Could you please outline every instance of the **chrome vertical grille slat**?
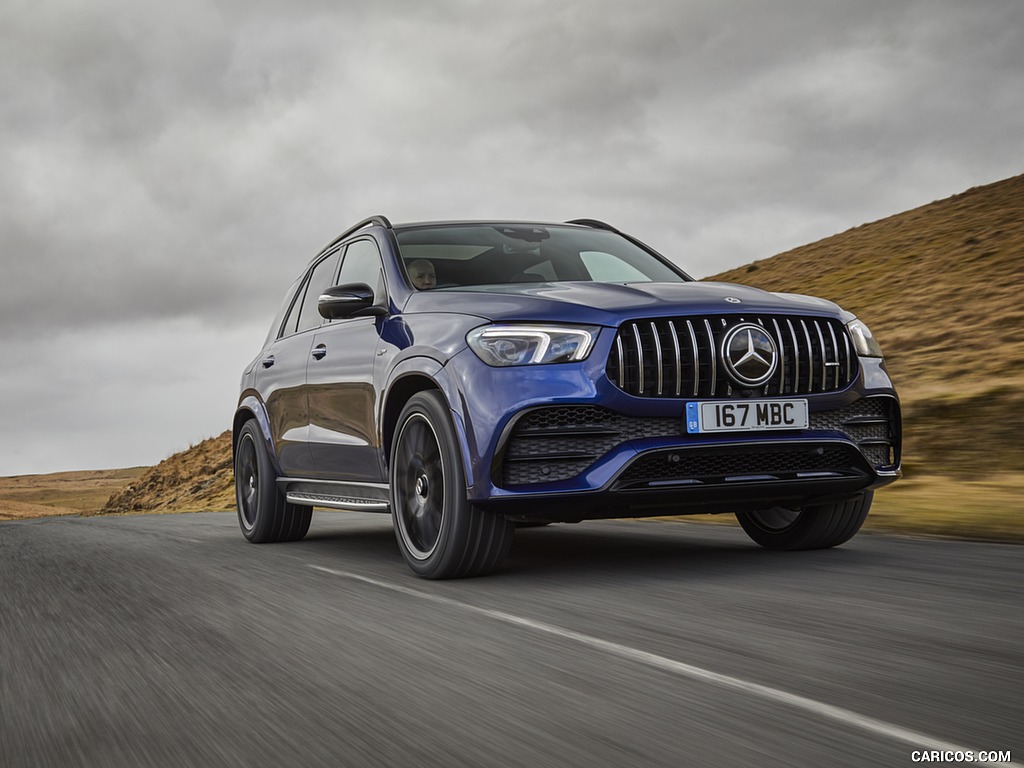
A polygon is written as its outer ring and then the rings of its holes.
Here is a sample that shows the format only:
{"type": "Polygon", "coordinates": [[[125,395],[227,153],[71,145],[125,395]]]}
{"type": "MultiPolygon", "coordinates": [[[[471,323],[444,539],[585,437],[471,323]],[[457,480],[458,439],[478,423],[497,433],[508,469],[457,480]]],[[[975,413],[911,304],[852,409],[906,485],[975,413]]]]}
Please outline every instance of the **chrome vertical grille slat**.
{"type": "Polygon", "coordinates": [[[844,343],[846,362],[846,384],[848,385],[852,379],[852,357],[850,353],[850,344],[849,339],[845,331],[841,332],[844,343]]]}
{"type": "Polygon", "coordinates": [[[693,373],[694,381],[693,396],[696,397],[699,395],[699,355],[697,341],[695,331],[691,321],[687,320],[686,323],[691,341],[693,373]]]}
{"type": "Polygon", "coordinates": [[[606,364],[610,382],[630,395],[642,397],[697,398],[806,395],[841,390],[855,380],[856,359],[844,325],[838,319],[792,315],[766,315],[756,316],[735,314],[692,317],[648,318],[627,321],[620,326],[606,364]],[[720,348],[728,331],[741,322],[755,322],[773,338],[777,352],[777,373],[759,388],[745,389],[723,373],[719,376],[720,348]]]}
{"type": "Polygon", "coordinates": [[[793,378],[792,390],[794,393],[799,391],[800,371],[800,362],[801,356],[799,344],[795,330],[791,321],[787,318],[786,322],[789,328],[794,347],[794,352],[795,368],[793,378]]]}
{"type": "Polygon", "coordinates": [[[821,353],[821,391],[826,391],[827,383],[827,358],[824,337],[822,333],[820,325],[818,321],[814,320],[814,324],[820,345],[821,353]]]}
{"type": "Polygon", "coordinates": [[[708,337],[710,358],[709,362],[711,383],[709,396],[715,397],[717,390],[717,356],[715,344],[715,339],[709,319],[704,321],[708,337]]]}
{"type": "Polygon", "coordinates": [[[839,389],[840,370],[841,372],[842,362],[840,359],[839,350],[834,330],[831,324],[827,325],[830,334],[833,347],[836,366],[835,367],[835,379],[833,387],[835,389],[839,389]]]}
{"type": "Polygon", "coordinates": [[[776,333],[775,338],[778,342],[779,356],[779,369],[780,373],[779,390],[779,394],[785,394],[786,372],[786,361],[784,343],[783,337],[779,326],[777,320],[773,318],[772,323],[776,333]]]}
{"type": "Polygon", "coordinates": [[[813,357],[813,349],[809,332],[805,320],[801,319],[799,323],[803,331],[808,350],[808,371],[806,392],[813,392],[813,378],[814,374],[813,357]]]}
{"type": "MultiPolygon", "coordinates": [[[[772,380],[770,378],[763,386],[762,392],[765,396],[772,394],[771,389],[772,384],[772,380]]],[[[763,328],[767,329],[764,322],[763,322],[762,318],[759,317],[754,321],[763,328]]]]}
{"type": "Polygon", "coordinates": [[[659,336],[659,333],[654,321],[651,321],[650,325],[653,337],[655,350],[656,366],[657,396],[661,396],[663,392],[663,358],[662,349],[659,336]]]}
{"type": "Polygon", "coordinates": [[[637,361],[638,379],[639,383],[638,387],[640,396],[644,394],[645,386],[645,380],[644,369],[645,365],[643,353],[643,347],[639,327],[636,323],[632,323],[632,328],[637,347],[637,361]]]}
{"type": "Polygon", "coordinates": [[[675,396],[678,397],[682,395],[682,359],[680,345],[678,336],[674,322],[670,320],[668,324],[673,342],[675,369],[675,396]]]}
{"type": "Polygon", "coordinates": [[[626,363],[623,348],[623,343],[621,335],[617,335],[616,338],[617,360],[617,366],[618,375],[617,379],[619,388],[624,390],[625,386],[625,369],[626,363]]]}

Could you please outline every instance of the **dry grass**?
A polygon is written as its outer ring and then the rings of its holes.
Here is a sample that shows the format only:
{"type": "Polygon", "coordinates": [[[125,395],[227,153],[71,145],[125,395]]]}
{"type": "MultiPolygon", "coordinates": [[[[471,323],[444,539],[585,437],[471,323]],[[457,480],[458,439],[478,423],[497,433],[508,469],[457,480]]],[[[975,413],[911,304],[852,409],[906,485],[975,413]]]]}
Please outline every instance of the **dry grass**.
{"type": "Polygon", "coordinates": [[[140,467],[128,469],[65,472],[42,475],[30,475],[10,477],[0,477],[0,519],[16,519],[59,515],[82,514],[95,514],[101,511],[111,495],[133,479],[142,475],[148,468],[140,467]]]}
{"type": "Polygon", "coordinates": [[[84,511],[73,508],[39,504],[0,498],[0,520],[8,520],[75,515],[80,515],[84,511]]]}
{"type": "MultiPolygon", "coordinates": [[[[1024,543],[1024,517],[1020,510],[1020,500],[1024,494],[1024,473],[1006,473],[975,480],[961,480],[939,476],[924,476],[903,480],[877,491],[863,530],[883,533],[945,537],[967,540],[1013,543],[1024,543]]],[[[738,526],[732,514],[650,518],[650,520],[738,526]]]]}
{"type": "Polygon", "coordinates": [[[866,526],[867,530],[912,534],[922,534],[979,540],[1024,543],[1024,518],[1021,501],[1024,496],[1024,473],[1005,473],[972,480],[965,480],[933,475],[908,478],[877,492],[866,526]]]}

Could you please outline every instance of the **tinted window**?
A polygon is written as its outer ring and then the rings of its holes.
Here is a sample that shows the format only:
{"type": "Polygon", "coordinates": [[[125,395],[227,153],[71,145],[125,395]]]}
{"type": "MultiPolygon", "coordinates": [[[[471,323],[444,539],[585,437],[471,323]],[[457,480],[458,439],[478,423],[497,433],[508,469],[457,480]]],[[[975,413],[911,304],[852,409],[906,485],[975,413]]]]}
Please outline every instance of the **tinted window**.
{"type": "Polygon", "coordinates": [[[600,282],[641,282],[647,279],[645,275],[635,267],[623,260],[611,254],[598,251],[584,251],[580,255],[592,280],[600,282]]]}
{"type": "Polygon", "coordinates": [[[314,267],[307,284],[298,317],[297,332],[320,326],[319,325],[324,321],[317,308],[319,296],[328,288],[334,285],[334,278],[339,254],[336,252],[321,261],[314,267]]]}
{"type": "Polygon", "coordinates": [[[294,326],[297,313],[297,305],[296,294],[301,293],[303,276],[299,276],[291,285],[286,295],[285,299],[274,320],[265,343],[274,338],[278,338],[289,333],[294,326]]]}
{"type": "Polygon", "coordinates": [[[403,261],[407,267],[417,260],[428,260],[435,270],[437,287],[504,284],[522,282],[594,281],[599,282],[684,282],[687,277],[644,249],[618,234],[609,231],[571,226],[516,224],[459,224],[403,228],[396,233],[403,261]]]}
{"type": "Polygon", "coordinates": [[[371,240],[358,240],[348,245],[343,262],[338,284],[361,283],[367,284],[374,290],[376,300],[380,300],[383,290],[381,261],[377,247],[371,240]]]}

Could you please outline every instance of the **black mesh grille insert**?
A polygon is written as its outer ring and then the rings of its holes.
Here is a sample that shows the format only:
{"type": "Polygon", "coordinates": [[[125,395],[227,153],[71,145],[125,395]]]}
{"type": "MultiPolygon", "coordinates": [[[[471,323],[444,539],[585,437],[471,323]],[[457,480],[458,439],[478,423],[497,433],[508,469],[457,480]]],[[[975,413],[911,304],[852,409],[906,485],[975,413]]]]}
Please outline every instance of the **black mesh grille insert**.
{"type": "Polygon", "coordinates": [[[647,454],[634,461],[619,478],[618,485],[623,486],[690,479],[705,481],[724,481],[729,477],[769,476],[781,479],[787,479],[806,472],[852,472],[857,461],[855,452],[843,446],[778,446],[741,449],[664,450],[647,454]]]}
{"type": "Polygon", "coordinates": [[[644,437],[680,435],[682,431],[682,418],[639,418],[626,416],[595,406],[557,406],[540,408],[527,412],[516,422],[503,456],[502,482],[506,486],[511,486],[563,480],[577,476],[604,454],[625,441],[644,437]]]}
{"type": "Polygon", "coordinates": [[[871,397],[861,399],[841,409],[810,414],[810,428],[817,430],[832,430],[840,433],[857,443],[869,464],[878,469],[892,469],[898,463],[900,446],[897,407],[896,401],[888,397],[871,397]]]}

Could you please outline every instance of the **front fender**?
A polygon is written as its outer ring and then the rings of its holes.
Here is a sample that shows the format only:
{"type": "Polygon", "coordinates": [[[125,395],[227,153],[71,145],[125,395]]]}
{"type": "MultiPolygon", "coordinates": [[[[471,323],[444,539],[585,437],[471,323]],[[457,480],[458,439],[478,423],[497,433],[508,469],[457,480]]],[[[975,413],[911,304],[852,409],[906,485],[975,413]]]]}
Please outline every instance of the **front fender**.
{"type": "Polygon", "coordinates": [[[388,414],[393,413],[397,419],[397,409],[393,407],[396,397],[404,401],[415,392],[430,388],[439,390],[448,405],[459,444],[467,485],[471,489],[474,484],[472,453],[474,446],[470,445],[470,432],[466,430],[465,403],[458,387],[447,368],[435,359],[427,357],[404,358],[389,374],[385,388],[386,396],[382,398],[378,420],[381,429],[380,444],[385,447],[384,465],[388,465],[392,436],[390,432],[388,414]]]}

